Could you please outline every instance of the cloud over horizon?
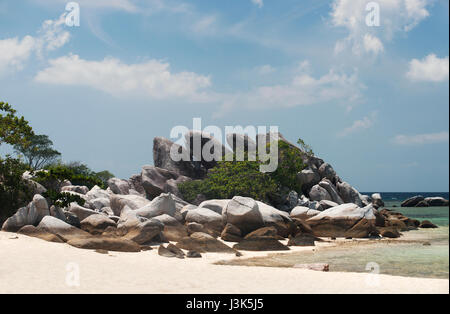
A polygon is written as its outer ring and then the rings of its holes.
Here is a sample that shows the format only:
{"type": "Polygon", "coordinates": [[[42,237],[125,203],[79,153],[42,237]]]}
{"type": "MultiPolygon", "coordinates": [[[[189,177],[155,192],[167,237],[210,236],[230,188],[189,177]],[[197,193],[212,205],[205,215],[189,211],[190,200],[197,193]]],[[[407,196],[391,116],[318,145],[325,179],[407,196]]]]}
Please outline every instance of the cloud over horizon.
{"type": "Polygon", "coordinates": [[[445,143],[449,143],[449,132],[447,131],[436,133],[421,134],[413,135],[398,135],[392,139],[392,143],[400,145],[421,145],[428,144],[445,143]]]}

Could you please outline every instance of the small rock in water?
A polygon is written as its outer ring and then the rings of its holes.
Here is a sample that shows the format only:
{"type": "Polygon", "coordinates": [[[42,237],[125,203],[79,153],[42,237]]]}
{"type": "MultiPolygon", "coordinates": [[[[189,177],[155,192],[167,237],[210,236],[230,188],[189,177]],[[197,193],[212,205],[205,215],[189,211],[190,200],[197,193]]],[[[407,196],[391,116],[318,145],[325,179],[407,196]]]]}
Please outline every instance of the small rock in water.
{"type": "Polygon", "coordinates": [[[150,251],[154,249],[150,246],[148,245],[147,245],[141,245],[141,251],[150,251]]]}
{"type": "Polygon", "coordinates": [[[419,228],[439,228],[436,225],[427,220],[425,220],[420,224],[419,228]]]}
{"type": "Polygon", "coordinates": [[[429,242],[425,242],[424,241],[423,246],[431,246],[431,243],[429,242]]]}
{"type": "Polygon", "coordinates": [[[16,239],[20,238],[16,235],[12,235],[14,236],[9,237],[9,239],[16,239]]]}
{"type": "Polygon", "coordinates": [[[310,270],[328,272],[329,270],[329,264],[321,263],[318,263],[314,264],[297,264],[293,266],[295,268],[306,269],[310,270]]]}
{"type": "Polygon", "coordinates": [[[101,254],[109,254],[109,251],[102,249],[96,249],[95,252],[101,254]]]}

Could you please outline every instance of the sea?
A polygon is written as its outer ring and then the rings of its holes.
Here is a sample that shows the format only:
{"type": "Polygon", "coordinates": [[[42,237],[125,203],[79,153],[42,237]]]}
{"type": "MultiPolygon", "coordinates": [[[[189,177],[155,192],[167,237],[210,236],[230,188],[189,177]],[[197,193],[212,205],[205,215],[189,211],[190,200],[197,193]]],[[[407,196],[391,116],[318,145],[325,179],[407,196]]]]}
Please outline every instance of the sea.
{"type": "MultiPolygon", "coordinates": [[[[330,264],[330,271],[341,272],[348,272],[375,273],[398,276],[449,279],[449,207],[407,208],[401,208],[401,202],[410,197],[417,195],[428,197],[440,196],[449,199],[449,193],[422,193],[418,192],[404,193],[387,192],[381,194],[387,208],[401,213],[411,218],[421,220],[428,220],[437,225],[438,229],[422,229],[404,232],[399,241],[368,241],[347,245],[328,248],[317,247],[313,252],[302,252],[286,254],[274,254],[264,258],[258,258],[247,261],[242,260],[237,264],[256,266],[291,267],[296,264],[325,263],[330,264]]],[[[361,193],[370,196],[373,193],[361,193]]]]}

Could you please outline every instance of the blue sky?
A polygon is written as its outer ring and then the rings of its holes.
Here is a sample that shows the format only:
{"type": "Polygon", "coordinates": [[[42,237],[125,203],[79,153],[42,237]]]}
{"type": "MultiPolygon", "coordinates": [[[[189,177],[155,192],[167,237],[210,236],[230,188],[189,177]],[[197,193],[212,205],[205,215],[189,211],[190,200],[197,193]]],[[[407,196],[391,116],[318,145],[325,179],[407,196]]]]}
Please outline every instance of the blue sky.
{"type": "Polygon", "coordinates": [[[449,191],[449,82],[448,59],[449,4],[447,0],[379,0],[380,26],[372,28],[366,24],[366,0],[194,0],[114,0],[80,1],[80,27],[70,27],[65,24],[66,0],[36,0],[16,1],[0,0],[0,99],[10,103],[29,120],[37,133],[48,134],[66,161],[79,160],[98,170],[108,169],[123,179],[139,172],[142,165],[152,164],[152,141],[155,136],[169,137],[171,129],[176,125],[192,126],[193,117],[201,117],[203,125],[277,126],[289,140],[295,141],[300,137],[313,146],[315,153],[332,164],[342,178],[364,191],[449,191]]]}

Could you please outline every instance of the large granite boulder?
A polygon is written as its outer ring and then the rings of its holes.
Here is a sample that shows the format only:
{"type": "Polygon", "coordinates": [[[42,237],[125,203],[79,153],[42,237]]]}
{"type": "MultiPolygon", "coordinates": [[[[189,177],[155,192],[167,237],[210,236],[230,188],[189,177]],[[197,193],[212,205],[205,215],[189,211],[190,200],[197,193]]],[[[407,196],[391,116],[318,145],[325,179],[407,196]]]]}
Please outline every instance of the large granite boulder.
{"type": "Polygon", "coordinates": [[[12,232],[16,232],[24,226],[29,225],[36,225],[46,216],[50,214],[48,204],[46,200],[42,195],[36,194],[31,202],[25,207],[20,208],[14,215],[6,220],[3,225],[2,228],[3,231],[12,232]]]}
{"type": "Polygon", "coordinates": [[[346,182],[338,182],[337,184],[337,188],[338,192],[342,199],[345,203],[351,203],[355,204],[360,207],[364,206],[363,202],[361,198],[361,194],[354,188],[349,184],[346,182]]]}
{"type": "MultiPolygon", "coordinates": [[[[311,227],[315,235],[321,237],[347,237],[349,236],[348,232],[362,220],[365,219],[370,223],[365,225],[367,228],[367,233],[365,237],[367,237],[373,229],[372,226],[374,227],[376,218],[373,206],[371,205],[361,208],[355,204],[350,203],[337,206],[324,211],[317,215],[307,220],[307,222],[311,227]]],[[[358,232],[360,232],[360,226],[358,226],[358,232]]]]}
{"type": "Polygon", "coordinates": [[[109,193],[108,191],[102,189],[98,186],[96,184],[90,191],[86,193],[86,197],[88,201],[99,198],[105,198],[109,199],[112,193],[113,192],[109,193]]]}
{"type": "Polygon", "coordinates": [[[301,185],[303,193],[308,194],[308,193],[313,186],[317,184],[321,181],[321,177],[319,173],[312,169],[308,168],[303,170],[297,174],[297,178],[299,182],[301,185]]]}
{"type": "Polygon", "coordinates": [[[26,236],[38,238],[49,242],[62,243],[64,243],[64,241],[56,235],[43,230],[41,230],[36,227],[32,225],[27,225],[23,227],[16,233],[20,234],[27,235],[26,236]]]}
{"type": "Polygon", "coordinates": [[[327,200],[332,201],[332,197],[331,196],[326,189],[321,186],[317,184],[310,189],[309,196],[310,200],[315,201],[327,200]]]}
{"type": "Polygon", "coordinates": [[[296,206],[290,213],[290,217],[293,218],[297,218],[302,220],[306,220],[312,217],[317,215],[317,214],[321,213],[320,211],[301,206],[296,206]]]}
{"type": "Polygon", "coordinates": [[[150,204],[150,201],[145,198],[141,196],[135,195],[112,195],[110,199],[110,206],[112,210],[116,216],[120,216],[123,208],[126,206],[130,208],[131,209],[138,209],[150,204]]]}
{"type": "Polygon", "coordinates": [[[94,237],[87,238],[75,238],[68,241],[67,244],[77,248],[83,249],[98,250],[114,251],[121,252],[140,252],[142,248],[138,244],[132,241],[126,239],[118,238],[94,237]]]}
{"type": "Polygon", "coordinates": [[[174,217],[176,210],[176,205],[174,200],[171,194],[167,193],[168,194],[162,194],[154,199],[149,203],[143,207],[138,209],[135,211],[137,215],[148,219],[165,214],[174,217]]]}
{"type": "Polygon", "coordinates": [[[201,131],[191,130],[185,134],[185,138],[186,146],[189,152],[191,160],[196,160],[200,161],[200,165],[206,169],[210,169],[217,165],[217,161],[222,160],[223,156],[233,153],[228,149],[219,141],[209,134],[201,131]]]}
{"type": "Polygon", "coordinates": [[[79,220],[82,221],[88,217],[99,213],[94,210],[92,210],[81,206],[74,202],[72,203],[71,203],[68,209],[68,211],[78,217],[79,220]]]}
{"type": "Polygon", "coordinates": [[[235,196],[227,205],[224,209],[222,213],[223,224],[231,223],[240,229],[244,235],[264,226],[264,220],[257,203],[253,199],[239,196],[235,196]]]}
{"type": "MultiPolygon", "coordinates": [[[[323,179],[319,184],[319,186],[323,188],[327,191],[331,198],[331,202],[332,201],[340,205],[344,203],[342,199],[339,195],[337,189],[333,183],[328,179],[323,179]]],[[[324,200],[328,200],[326,199],[322,199],[324,200]]],[[[318,201],[322,201],[322,200],[318,200],[318,201]]]]}
{"type": "Polygon", "coordinates": [[[221,215],[225,207],[226,207],[230,200],[228,199],[220,199],[216,200],[215,199],[211,200],[208,200],[201,203],[200,204],[198,207],[205,208],[207,208],[221,215]]]}
{"type": "Polygon", "coordinates": [[[325,179],[323,178],[330,180],[331,182],[335,182],[336,174],[335,170],[333,168],[330,164],[326,163],[324,163],[319,167],[318,171],[322,179],[325,179]]]}
{"type": "Polygon", "coordinates": [[[185,148],[165,138],[161,137],[155,137],[153,144],[153,158],[155,167],[165,169],[176,173],[182,176],[196,179],[200,179],[205,177],[206,173],[206,169],[201,167],[195,167],[189,156],[189,151],[185,148]],[[173,153],[182,158],[182,159],[178,161],[174,161],[171,155],[171,149],[173,153]]]}
{"type": "Polygon", "coordinates": [[[222,242],[216,239],[209,234],[197,232],[192,234],[188,237],[182,239],[175,245],[182,249],[192,251],[196,251],[201,253],[208,252],[235,253],[235,250],[234,250],[222,242]]]}
{"type": "Polygon", "coordinates": [[[371,197],[372,203],[375,209],[377,209],[381,207],[384,207],[384,203],[383,201],[380,193],[373,193],[371,197]]]}
{"type": "Polygon", "coordinates": [[[51,216],[45,216],[39,224],[37,228],[40,231],[44,231],[53,234],[57,236],[65,242],[66,242],[72,239],[86,238],[90,238],[91,236],[89,233],[72,226],[65,222],[61,220],[51,216]]]}
{"type": "Polygon", "coordinates": [[[86,202],[89,204],[90,208],[92,208],[96,210],[100,210],[106,207],[110,207],[110,199],[108,198],[96,198],[88,201],[86,202]]]}
{"type": "Polygon", "coordinates": [[[205,229],[210,231],[207,233],[219,234],[221,233],[223,226],[222,216],[215,212],[207,208],[199,207],[188,211],[185,219],[187,223],[197,223],[203,225],[205,229]]]}
{"type": "Polygon", "coordinates": [[[116,223],[105,215],[103,214],[95,214],[88,217],[81,221],[81,229],[94,235],[100,235],[109,227],[117,228],[116,227],[116,223]]]}
{"type": "Polygon", "coordinates": [[[165,239],[176,242],[185,237],[189,235],[188,234],[187,227],[183,225],[176,219],[166,214],[162,214],[164,215],[157,216],[152,219],[157,220],[161,222],[164,226],[162,233],[165,239]]]}
{"type": "Polygon", "coordinates": [[[235,226],[231,224],[227,224],[223,230],[221,234],[221,236],[222,240],[232,242],[240,242],[242,239],[242,233],[240,229],[235,226]]]}
{"type": "Polygon", "coordinates": [[[282,237],[286,238],[295,231],[295,225],[289,215],[289,213],[279,210],[262,202],[256,201],[257,205],[258,205],[258,209],[262,216],[265,227],[273,227],[277,230],[277,234],[282,237]]]}
{"type": "Polygon", "coordinates": [[[130,194],[130,187],[128,181],[122,179],[116,178],[112,178],[108,180],[108,186],[114,194],[126,195],[130,194]]]}
{"type": "Polygon", "coordinates": [[[238,156],[241,154],[241,157],[246,157],[242,154],[245,153],[254,154],[252,155],[256,157],[257,143],[247,135],[245,134],[230,133],[226,135],[226,140],[228,144],[231,148],[234,153],[238,156]]]}
{"type": "Polygon", "coordinates": [[[124,207],[121,214],[117,229],[119,235],[121,235],[125,238],[133,241],[139,244],[143,244],[150,243],[159,237],[164,229],[164,224],[160,221],[156,219],[148,219],[137,215],[136,212],[128,207],[124,207]]]}
{"type": "Polygon", "coordinates": [[[160,195],[160,194],[170,192],[178,196],[181,196],[178,190],[177,185],[180,183],[185,182],[191,180],[188,177],[180,175],[176,172],[152,166],[143,166],[141,174],[142,182],[142,186],[144,189],[148,198],[151,199],[160,195]]]}

